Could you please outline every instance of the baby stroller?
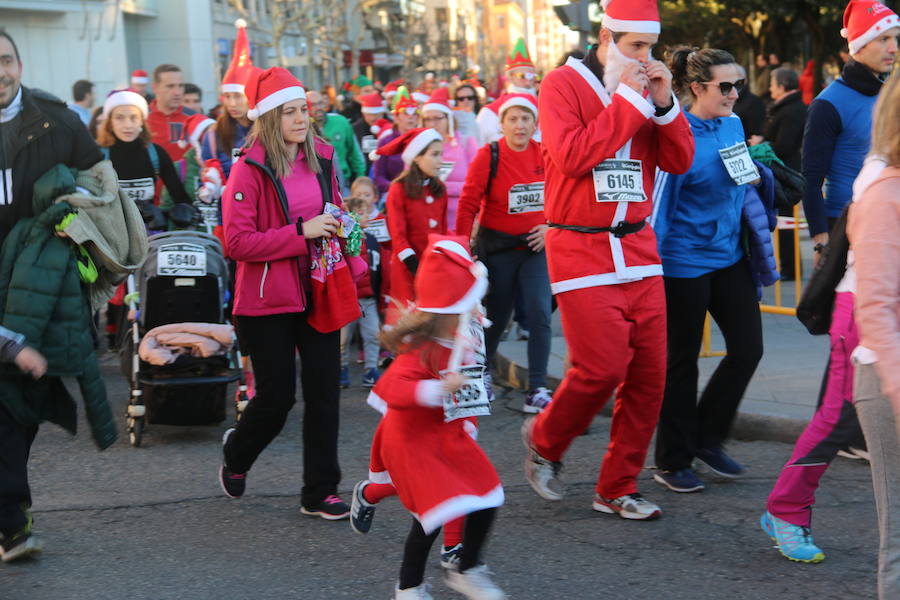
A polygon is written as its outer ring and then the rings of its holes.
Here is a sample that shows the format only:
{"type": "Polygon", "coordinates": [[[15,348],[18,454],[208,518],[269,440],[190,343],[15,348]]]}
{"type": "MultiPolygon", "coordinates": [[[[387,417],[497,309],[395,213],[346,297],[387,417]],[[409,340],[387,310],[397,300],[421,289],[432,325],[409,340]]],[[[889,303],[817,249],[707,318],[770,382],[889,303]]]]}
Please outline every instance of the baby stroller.
{"type": "Polygon", "coordinates": [[[142,337],[153,328],[163,325],[182,323],[224,324],[228,270],[220,242],[212,235],[194,231],[170,231],[149,237],[149,252],[146,260],[136,274],[129,277],[126,300],[129,310],[131,336],[123,351],[123,372],[130,381],[131,394],[127,414],[127,423],[130,442],[133,447],[140,446],[145,424],[157,424],[190,426],[219,424],[226,418],[226,402],[227,386],[234,381],[239,382],[235,411],[238,417],[246,405],[246,388],[237,345],[232,338],[231,350],[227,355],[202,358],[180,356],[173,364],[153,365],[141,359],[139,349],[142,337]]]}

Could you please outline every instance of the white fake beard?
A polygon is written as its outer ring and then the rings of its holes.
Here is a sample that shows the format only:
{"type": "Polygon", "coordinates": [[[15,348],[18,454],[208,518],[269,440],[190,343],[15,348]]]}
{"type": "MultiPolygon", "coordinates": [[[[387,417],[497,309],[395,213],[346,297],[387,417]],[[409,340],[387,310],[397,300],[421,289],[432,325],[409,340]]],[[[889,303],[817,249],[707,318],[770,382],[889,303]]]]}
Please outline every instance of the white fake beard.
{"type": "Polygon", "coordinates": [[[521,87],[511,84],[510,84],[509,88],[509,92],[512,93],[526,94],[537,97],[536,89],[532,88],[527,88],[521,87]]]}
{"type": "Polygon", "coordinates": [[[604,84],[608,92],[611,94],[615,92],[620,82],[621,75],[626,67],[631,64],[640,64],[640,61],[625,56],[618,48],[615,42],[610,42],[608,46],[604,68],[604,84]]]}

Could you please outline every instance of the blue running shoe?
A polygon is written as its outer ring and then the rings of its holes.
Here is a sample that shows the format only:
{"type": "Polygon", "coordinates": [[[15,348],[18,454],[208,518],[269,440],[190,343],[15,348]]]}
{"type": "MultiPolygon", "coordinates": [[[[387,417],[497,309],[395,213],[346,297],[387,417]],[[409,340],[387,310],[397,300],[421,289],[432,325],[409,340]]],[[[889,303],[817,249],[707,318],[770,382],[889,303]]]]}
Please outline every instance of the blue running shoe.
{"type": "Polygon", "coordinates": [[[341,367],[339,382],[340,387],[345,389],[349,387],[350,383],[349,378],[349,369],[346,365],[341,367]]]}
{"type": "Polygon", "coordinates": [[[380,374],[376,368],[371,368],[363,375],[362,380],[362,386],[369,388],[373,387],[378,380],[380,376],[380,374]]]}
{"type": "Polygon", "coordinates": [[[729,456],[720,448],[714,448],[710,449],[701,449],[696,452],[696,458],[705,464],[710,470],[719,475],[728,478],[734,479],[739,477],[744,474],[745,468],[729,456]]]}
{"type": "Polygon", "coordinates": [[[681,493],[688,493],[701,491],[705,489],[705,485],[696,475],[692,469],[687,468],[674,471],[665,471],[661,470],[654,474],[653,478],[658,483],[668,488],[673,491],[681,493]]]}
{"type": "Polygon", "coordinates": [[[775,543],[781,554],[790,560],[797,562],[810,563],[818,563],[823,561],[825,556],[821,549],[814,544],[809,528],[795,525],[778,518],[767,511],[761,516],[760,521],[761,528],[775,543]]]}

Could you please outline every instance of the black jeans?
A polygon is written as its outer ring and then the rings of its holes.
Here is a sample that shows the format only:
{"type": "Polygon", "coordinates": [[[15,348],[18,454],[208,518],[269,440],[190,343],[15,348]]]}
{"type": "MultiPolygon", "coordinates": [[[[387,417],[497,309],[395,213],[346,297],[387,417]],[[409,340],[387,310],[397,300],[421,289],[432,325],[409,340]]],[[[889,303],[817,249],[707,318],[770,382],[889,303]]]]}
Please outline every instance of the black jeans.
{"type": "Polygon", "coordinates": [[[295,351],[299,351],[301,363],[300,378],[305,407],[303,421],[303,457],[304,483],[301,494],[301,503],[307,507],[314,507],[336,491],[341,478],[337,454],[339,419],[340,332],[320,333],[308,325],[305,312],[256,317],[236,316],[242,342],[252,359],[256,384],[256,395],[249,403],[224,450],[226,464],[231,471],[241,473],[248,472],[260,453],[282,429],[296,398],[296,382],[295,351]]]}
{"type": "Polygon", "coordinates": [[[728,436],[740,402],[762,356],[763,347],[760,311],[748,264],[743,259],[730,267],[711,272],[696,278],[664,278],[667,308],[667,371],[665,393],[657,431],[656,460],[658,468],[672,471],[690,467],[698,449],[712,449],[720,447],[728,436]],[[698,356],[701,348],[704,319],[708,311],[721,330],[725,340],[727,355],[719,364],[698,401],[698,356]]]}
{"type": "Polygon", "coordinates": [[[13,535],[23,528],[27,523],[27,515],[23,509],[31,507],[31,496],[28,482],[27,465],[30,449],[38,429],[36,425],[26,426],[20,424],[13,419],[2,405],[0,405],[0,533],[13,535]]]}

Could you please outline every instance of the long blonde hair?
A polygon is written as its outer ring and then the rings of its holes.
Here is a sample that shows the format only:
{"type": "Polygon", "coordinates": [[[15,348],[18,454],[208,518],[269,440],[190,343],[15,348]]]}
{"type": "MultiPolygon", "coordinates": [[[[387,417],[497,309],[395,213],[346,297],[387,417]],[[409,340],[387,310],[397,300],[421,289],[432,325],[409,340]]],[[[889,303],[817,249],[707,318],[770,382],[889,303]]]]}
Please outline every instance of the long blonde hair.
{"type": "MultiPolygon", "coordinates": [[[[283,137],[281,127],[281,120],[283,109],[283,105],[262,114],[253,124],[247,138],[246,146],[250,146],[259,141],[265,149],[268,161],[279,178],[287,177],[293,171],[293,164],[283,137]]],[[[315,149],[315,137],[311,121],[305,140],[301,146],[309,168],[314,173],[319,173],[321,169],[315,149]]]]}
{"type": "Polygon", "coordinates": [[[900,166],[900,77],[895,72],[883,86],[875,109],[873,120],[871,154],[881,156],[889,166],[900,166]]]}

